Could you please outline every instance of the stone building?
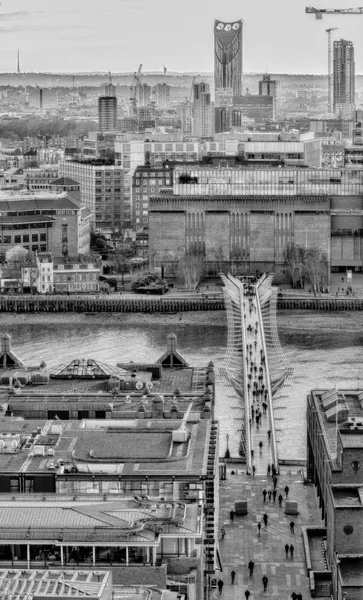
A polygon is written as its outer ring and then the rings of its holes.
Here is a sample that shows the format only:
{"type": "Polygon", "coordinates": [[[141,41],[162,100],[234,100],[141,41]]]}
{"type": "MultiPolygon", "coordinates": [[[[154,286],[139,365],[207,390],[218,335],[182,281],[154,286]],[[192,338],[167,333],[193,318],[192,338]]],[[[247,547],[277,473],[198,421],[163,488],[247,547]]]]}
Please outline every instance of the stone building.
{"type": "Polygon", "coordinates": [[[149,255],[151,268],[164,267],[165,275],[174,273],[180,256],[189,251],[196,252],[205,258],[207,274],[215,276],[221,269],[241,273],[251,272],[256,270],[280,273],[283,266],[283,252],[288,242],[293,242],[306,248],[316,247],[326,254],[332,270],[344,270],[351,268],[361,272],[363,263],[363,171],[333,169],[232,167],[220,168],[201,166],[179,165],[174,168],[173,194],[160,195],[151,199],[149,209],[149,255]]]}
{"type": "Polygon", "coordinates": [[[68,196],[66,192],[58,193],[50,191],[38,192],[31,192],[27,190],[14,191],[5,191],[0,194],[0,252],[4,253],[14,245],[20,245],[29,250],[44,252],[51,252],[54,256],[88,254],[90,245],[90,226],[91,212],[78,201],[68,196]]]}
{"type": "Polygon", "coordinates": [[[307,415],[307,465],[308,477],[315,483],[325,526],[327,568],[332,580],[334,598],[340,598],[363,599],[363,539],[362,535],[363,507],[363,392],[358,390],[339,390],[335,388],[330,390],[313,390],[308,398],[307,415]]]}

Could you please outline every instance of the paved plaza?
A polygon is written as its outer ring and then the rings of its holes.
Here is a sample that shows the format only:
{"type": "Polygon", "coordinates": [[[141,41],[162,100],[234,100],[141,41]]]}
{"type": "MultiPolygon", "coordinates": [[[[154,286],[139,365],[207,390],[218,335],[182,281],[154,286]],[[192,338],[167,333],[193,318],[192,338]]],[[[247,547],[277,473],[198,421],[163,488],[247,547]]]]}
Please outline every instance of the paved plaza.
{"type": "MultiPolygon", "coordinates": [[[[276,500],[266,498],[264,503],[263,490],[273,489],[272,477],[260,475],[253,477],[245,474],[244,465],[228,466],[226,481],[220,481],[220,526],[224,526],[226,533],[223,540],[220,536],[219,545],[224,570],[216,579],[222,579],[224,583],[221,599],[226,600],[245,599],[245,590],[251,591],[250,600],[271,598],[288,599],[294,591],[302,594],[303,599],[310,599],[310,594],[300,526],[313,524],[322,525],[315,489],[313,485],[304,485],[302,475],[298,467],[282,467],[278,479],[276,500]],[[242,499],[248,501],[248,515],[235,517],[232,524],[230,520],[230,511],[234,506],[234,501],[242,499]],[[287,484],[289,488],[288,499],[299,501],[299,515],[293,517],[284,513],[286,495],[284,489],[287,484]],[[285,555],[285,544],[294,545],[293,558],[285,555]],[[263,591],[262,577],[266,574],[268,578],[267,592],[263,591]],[[249,576],[248,564],[251,559],[255,564],[253,575],[249,576]],[[235,582],[232,586],[230,574],[233,569],[236,573],[235,582]],[[284,498],[280,509],[278,496],[281,492],[284,498]],[[267,527],[264,524],[262,518],[265,512],[268,517],[267,527]],[[290,530],[290,521],[294,521],[294,534],[290,530]],[[259,520],[262,525],[260,535],[257,526],[259,520]]],[[[213,599],[220,596],[217,589],[212,595],[213,599]]]]}

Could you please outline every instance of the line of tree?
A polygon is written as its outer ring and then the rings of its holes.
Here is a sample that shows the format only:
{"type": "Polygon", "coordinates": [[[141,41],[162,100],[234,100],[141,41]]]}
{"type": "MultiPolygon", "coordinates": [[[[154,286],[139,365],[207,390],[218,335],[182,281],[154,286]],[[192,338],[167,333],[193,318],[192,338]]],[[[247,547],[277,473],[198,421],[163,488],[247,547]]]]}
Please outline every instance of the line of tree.
{"type": "Polygon", "coordinates": [[[309,282],[313,287],[314,292],[321,292],[326,289],[328,282],[329,263],[326,253],[315,247],[306,248],[292,242],[286,245],[283,255],[285,272],[291,279],[293,288],[297,287],[304,288],[305,282],[309,282]]]}
{"type": "Polygon", "coordinates": [[[60,117],[44,118],[36,116],[31,118],[23,119],[18,118],[3,120],[0,123],[0,137],[20,140],[25,137],[35,137],[56,136],[65,137],[73,135],[78,138],[82,138],[94,129],[96,121],[91,119],[83,121],[75,119],[66,120],[60,117]]]}

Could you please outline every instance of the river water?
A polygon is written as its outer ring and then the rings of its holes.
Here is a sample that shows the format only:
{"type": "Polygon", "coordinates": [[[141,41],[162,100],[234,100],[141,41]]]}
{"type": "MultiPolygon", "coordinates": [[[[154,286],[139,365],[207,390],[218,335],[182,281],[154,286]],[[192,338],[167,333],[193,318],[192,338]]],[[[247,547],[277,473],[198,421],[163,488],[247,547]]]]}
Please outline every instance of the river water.
{"type": "MultiPolygon", "coordinates": [[[[217,372],[223,362],[227,336],[223,317],[220,324],[200,324],[160,323],[144,322],[139,324],[99,323],[94,318],[81,323],[57,322],[55,315],[53,323],[31,322],[14,318],[9,324],[0,321],[0,333],[11,333],[13,349],[26,364],[38,364],[44,359],[50,368],[75,358],[92,358],[113,364],[119,361],[150,362],[157,360],[165,351],[167,334],[174,332],[178,339],[178,348],[193,366],[205,366],[210,359],[215,362],[217,372]]],[[[336,384],[342,389],[359,387],[363,355],[363,314],[351,312],[340,314],[282,311],[278,316],[279,335],[283,349],[295,372],[290,397],[287,401],[279,446],[280,458],[304,459],[306,455],[306,395],[314,387],[329,389],[336,384]]],[[[233,412],[229,409],[227,396],[223,392],[221,381],[217,388],[222,391],[218,396],[216,415],[221,425],[221,449],[223,454],[226,434],[234,431],[233,412]]],[[[232,455],[238,454],[238,434],[230,436],[230,448],[232,455]]]]}

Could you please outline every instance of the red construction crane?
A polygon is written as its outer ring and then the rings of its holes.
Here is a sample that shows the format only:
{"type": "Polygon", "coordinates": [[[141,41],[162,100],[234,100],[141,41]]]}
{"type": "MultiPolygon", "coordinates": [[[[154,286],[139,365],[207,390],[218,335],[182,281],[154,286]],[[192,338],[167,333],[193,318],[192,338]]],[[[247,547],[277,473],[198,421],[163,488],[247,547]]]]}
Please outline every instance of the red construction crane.
{"type": "Polygon", "coordinates": [[[341,14],[343,15],[348,14],[352,14],[356,15],[359,14],[363,15],[363,7],[354,8],[334,9],[323,9],[311,7],[306,7],[306,13],[315,14],[315,19],[322,19],[324,14],[341,14]]]}

